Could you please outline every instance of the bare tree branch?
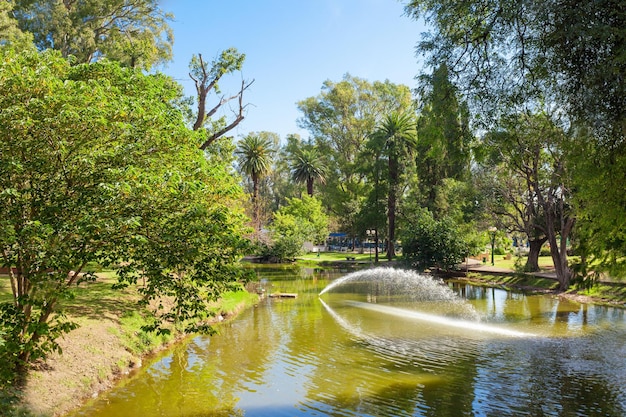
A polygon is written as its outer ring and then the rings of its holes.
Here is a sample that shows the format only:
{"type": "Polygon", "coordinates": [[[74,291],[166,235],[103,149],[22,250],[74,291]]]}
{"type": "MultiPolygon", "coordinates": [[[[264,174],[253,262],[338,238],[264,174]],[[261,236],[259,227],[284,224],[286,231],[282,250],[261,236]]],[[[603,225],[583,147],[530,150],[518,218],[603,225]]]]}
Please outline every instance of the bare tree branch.
{"type": "Polygon", "coordinates": [[[200,149],[205,150],[212,143],[217,139],[225,134],[234,128],[245,118],[244,113],[244,109],[248,106],[243,104],[243,92],[254,83],[254,79],[248,83],[244,80],[242,80],[241,87],[239,93],[227,99],[222,99],[218,105],[213,109],[211,110],[210,114],[213,114],[222,105],[226,102],[238,97],[238,101],[239,107],[238,112],[236,118],[232,122],[222,129],[210,135],[200,147],[200,149]]]}

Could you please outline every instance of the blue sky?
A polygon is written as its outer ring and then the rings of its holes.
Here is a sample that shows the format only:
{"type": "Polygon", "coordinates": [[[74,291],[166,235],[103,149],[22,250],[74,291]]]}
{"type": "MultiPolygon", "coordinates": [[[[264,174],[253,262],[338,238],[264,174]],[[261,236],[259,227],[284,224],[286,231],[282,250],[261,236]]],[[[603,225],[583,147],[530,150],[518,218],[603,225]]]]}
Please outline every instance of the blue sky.
{"type": "Polygon", "coordinates": [[[174,61],[160,70],[176,78],[185,88],[188,96],[195,94],[192,81],[188,77],[188,64],[192,54],[201,53],[206,60],[215,58],[222,49],[233,47],[246,54],[243,71],[225,79],[220,85],[224,94],[236,93],[242,78],[255,81],[244,97],[244,102],[250,103],[245,120],[231,133],[239,138],[252,131],[274,131],[283,138],[290,133],[298,133],[307,139],[308,133],[297,127],[297,120],[301,115],[295,103],[306,98],[318,95],[325,80],[340,81],[345,73],[372,81],[385,80],[415,88],[415,76],[420,72],[420,62],[414,52],[421,33],[425,31],[424,26],[403,15],[403,6],[398,0],[161,0],[162,9],[175,14],[175,21],[171,22],[174,33],[174,61]]]}

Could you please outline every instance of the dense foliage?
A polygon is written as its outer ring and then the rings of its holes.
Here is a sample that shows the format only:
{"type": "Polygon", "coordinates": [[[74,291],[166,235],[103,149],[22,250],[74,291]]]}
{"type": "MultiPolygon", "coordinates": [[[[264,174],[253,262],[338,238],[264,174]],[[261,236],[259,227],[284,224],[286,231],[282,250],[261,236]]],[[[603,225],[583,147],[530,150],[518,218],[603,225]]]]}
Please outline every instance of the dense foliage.
{"type": "Polygon", "coordinates": [[[452,221],[448,217],[436,221],[431,212],[424,209],[413,215],[411,221],[411,228],[403,233],[401,237],[402,241],[403,258],[420,270],[435,268],[447,270],[454,269],[456,265],[460,264],[468,253],[468,244],[452,221]]]}
{"type": "Polygon", "coordinates": [[[272,240],[264,254],[267,257],[272,257],[279,261],[293,259],[302,253],[303,245],[307,242],[314,244],[323,244],[328,236],[328,217],[324,211],[320,201],[306,194],[299,198],[287,198],[287,204],[275,212],[270,229],[272,233],[272,240]]]}
{"type": "Polygon", "coordinates": [[[15,0],[12,14],[18,22],[21,29],[33,35],[35,44],[40,50],[55,49],[67,58],[72,56],[75,61],[81,63],[88,63],[104,57],[134,68],[150,69],[153,65],[167,61],[172,57],[173,36],[167,22],[173,17],[160,10],[157,0],[93,0],[71,1],[15,0]]]}
{"type": "MultiPolygon", "coordinates": [[[[595,258],[596,267],[621,276],[626,268],[623,255],[626,251],[623,237],[625,230],[624,194],[621,190],[625,174],[623,157],[626,153],[626,96],[625,92],[626,60],[624,50],[626,35],[626,11],[623,2],[613,0],[591,1],[554,1],[466,0],[444,3],[432,0],[412,0],[406,2],[405,9],[410,17],[426,19],[432,29],[418,43],[418,51],[426,56],[428,65],[434,69],[444,64],[448,68],[452,80],[469,101],[475,127],[491,129],[499,124],[503,117],[529,112],[545,112],[556,117],[564,127],[567,139],[561,146],[572,193],[566,205],[574,208],[572,216],[581,220],[573,233],[587,242],[578,241],[586,256],[595,258]]],[[[557,272],[562,283],[567,283],[569,271],[564,265],[557,272]]],[[[551,248],[561,245],[553,240],[551,248]]]]}
{"type": "Polygon", "coordinates": [[[2,304],[2,327],[5,331],[0,348],[3,366],[23,367],[30,361],[58,348],[55,338],[74,327],[59,311],[61,300],[72,296],[72,287],[94,278],[88,266],[95,263],[107,266],[120,265],[121,284],[129,284],[145,278],[145,302],[170,299],[171,310],[158,307],[153,328],[159,328],[164,320],[185,323],[190,331],[202,328],[195,319],[206,319],[208,303],[233,286],[240,275],[232,266],[246,245],[242,240],[244,219],[239,207],[240,189],[223,165],[209,165],[174,101],[180,96],[179,88],[170,78],[160,75],[148,75],[108,62],[72,66],[56,52],[1,48],[0,65],[0,196],[0,247],[3,266],[8,267],[14,302],[2,304]]]}

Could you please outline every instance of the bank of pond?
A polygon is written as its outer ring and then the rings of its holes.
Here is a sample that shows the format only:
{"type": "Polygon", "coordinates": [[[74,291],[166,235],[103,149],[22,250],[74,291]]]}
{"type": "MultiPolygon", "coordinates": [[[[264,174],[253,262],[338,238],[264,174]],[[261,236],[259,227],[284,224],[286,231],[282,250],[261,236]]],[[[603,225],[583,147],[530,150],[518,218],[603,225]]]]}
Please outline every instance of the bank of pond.
{"type": "Polygon", "coordinates": [[[626,309],[575,303],[557,297],[476,286],[457,280],[442,281],[400,269],[380,268],[357,271],[335,268],[255,265],[258,291],[265,294],[297,294],[297,298],[265,297],[256,306],[241,313],[236,319],[218,325],[219,335],[192,337],[145,361],[142,367],[72,413],[67,417],[142,416],[182,417],[201,416],[493,416],[592,416],[626,416],[626,309]]]}

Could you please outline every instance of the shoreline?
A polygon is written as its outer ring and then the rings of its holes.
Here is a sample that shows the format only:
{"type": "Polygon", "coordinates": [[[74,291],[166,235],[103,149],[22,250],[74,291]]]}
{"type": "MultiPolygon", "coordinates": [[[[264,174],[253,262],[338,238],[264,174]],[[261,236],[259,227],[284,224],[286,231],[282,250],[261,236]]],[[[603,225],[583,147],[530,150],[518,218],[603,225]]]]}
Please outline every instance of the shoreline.
{"type": "MultiPolygon", "coordinates": [[[[192,335],[179,334],[142,354],[131,353],[120,322],[124,316],[118,311],[109,311],[102,315],[79,319],[80,327],[59,340],[64,354],[52,354],[29,372],[25,386],[21,392],[21,407],[16,415],[24,416],[63,417],[78,409],[86,402],[114,386],[120,380],[141,367],[144,360],[167,349],[192,335]]],[[[517,275],[512,272],[505,274],[471,270],[464,276],[449,277],[474,285],[540,293],[583,304],[594,304],[607,305],[619,308],[626,308],[625,301],[607,300],[601,297],[580,294],[574,290],[562,293],[548,287],[551,277],[538,278],[544,285],[531,285],[530,277],[517,275]]],[[[214,325],[232,320],[242,311],[256,303],[252,304],[242,301],[229,311],[219,313],[210,324],[214,325]]],[[[618,288],[623,288],[626,294],[626,285],[617,284],[618,288]]],[[[135,331],[134,337],[139,340],[140,334],[135,331]]]]}
{"type": "MultiPolygon", "coordinates": [[[[140,368],[145,360],[195,335],[179,333],[168,340],[141,354],[131,353],[128,348],[128,342],[119,322],[122,317],[111,314],[106,314],[99,319],[82,320],[79,327],[58,340],[63,352],[50,354],[46,359],[35,364],[28,373],[24,386],[20,392],[20,400],[15,416],[63,417],[75,411],[88,401],[97,397],[103,392],[113,387],[121,380],[140,368]]],[[[218,326],[235,318],[241,312],[252,305],[242,300],[229,311],[218,314],[209,323],[218,326]]],[[[137,331],[135,336],[138,340],[141,336],[137,331]]]]}

